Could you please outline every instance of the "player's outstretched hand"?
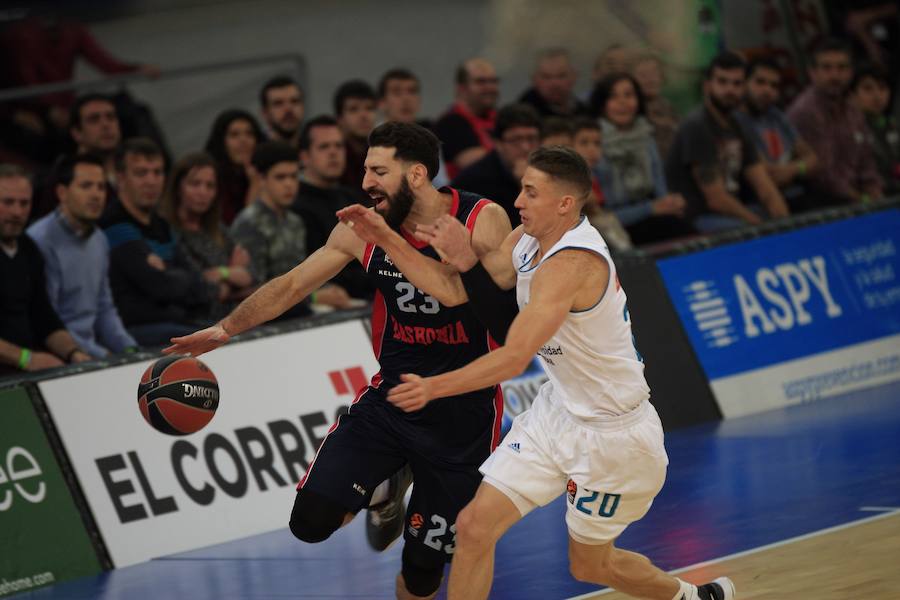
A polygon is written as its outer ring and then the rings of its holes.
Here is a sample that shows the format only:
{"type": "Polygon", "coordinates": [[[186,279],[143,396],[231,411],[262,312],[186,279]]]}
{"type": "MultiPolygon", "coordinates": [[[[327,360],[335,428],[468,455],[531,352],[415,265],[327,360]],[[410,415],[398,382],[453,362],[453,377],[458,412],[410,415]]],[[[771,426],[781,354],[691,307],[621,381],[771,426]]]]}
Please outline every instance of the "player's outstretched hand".
{"type": "Polygon", "coordinates": [[[374,210],[365,207],[359,204],[354,204],[337,211],[336,216],[344,223],[351,228],[358,237],[367,243],[382,243],[391,230],[382,216],[374,210]]]}
{"type": "Polygon", "coordinates": [[[426,242],[436,250],[444,261],[462,272],[469,271],[479,260],[471,245],[469,230],[457,219],[448,215],[443,215],[431,225],[417,225],[415,236],[420,240],[426,242]]]}
{"type": "Polygon", "coordinates": [[[229,334],[225,330],[219,323],[213,326],[196,332],[186,336],[171,338],[172,345],[161,351],[165,354],[182,354],[196,357],[215,349],[227,343],[230,338],[229,334]]]}
{"type": "Polygon", "coordinates": [[[392,388],[388,394],[388,401],[396,406],[406,412],[410,412],[422,409],[427,403],[433,399],[429,380],[414,374],[403,374],[401,377],[402,383],[392,388]]]}

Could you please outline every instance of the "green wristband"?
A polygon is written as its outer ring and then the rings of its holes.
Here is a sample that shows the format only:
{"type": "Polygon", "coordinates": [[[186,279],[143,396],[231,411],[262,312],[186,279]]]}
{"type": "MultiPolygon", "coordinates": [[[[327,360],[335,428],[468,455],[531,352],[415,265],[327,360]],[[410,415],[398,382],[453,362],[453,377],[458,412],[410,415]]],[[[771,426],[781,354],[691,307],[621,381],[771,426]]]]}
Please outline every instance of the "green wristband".
{"type": "Polygon", "coordinates": [[[226,266],[219,266],[218,269],[219,274],[222,281],[225,281],[229,279],[230,275],[230,269],[226,266]]]}
{"type": "Polygon", "coordinates": [[[30,363],[32,354],[31,350],[23,347],[20,352],[18,363],[18,368],[23,371],[27,369],[30,363]]]}
{"type": "Polygon", "coordinates": [[[314,291],[310,293],[310,301],[313,305],[314,304],[316,303],[316,299],[317,293],[318,292],[314,291]]]}
{"type": "Polygon", "coordinates": [[[799,176],[805,176],[807,171],[806,163],[802,160],[799,161],[797,161],[797,172],[799,176]]]}
{"type": "Polygon", "coordinates": [[[872,198],[871,197],[868,193],[862,193],[860,196],[860,201],[864,204],[871,202],[872,198]]]}

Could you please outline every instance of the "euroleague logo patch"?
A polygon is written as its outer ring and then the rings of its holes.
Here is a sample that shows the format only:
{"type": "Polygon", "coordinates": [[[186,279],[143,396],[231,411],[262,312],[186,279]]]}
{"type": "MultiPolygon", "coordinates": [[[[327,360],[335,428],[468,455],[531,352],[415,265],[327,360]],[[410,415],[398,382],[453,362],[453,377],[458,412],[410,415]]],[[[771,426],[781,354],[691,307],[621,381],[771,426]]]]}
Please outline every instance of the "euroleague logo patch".
{"type": "Polygon", "coordinates": [[[407,529],[409,533],[412,537],[417,537],[420,529],[424,523],[424,519],[420,513],[414,513],[409,520],[409,525],[407,529]]]}
{"type": "Polygon", "coordinates": [[[577,484],[570,478],[567,483],[567,496],[569,504],[574,504],[574,500],[577,493],[577,484]]]}

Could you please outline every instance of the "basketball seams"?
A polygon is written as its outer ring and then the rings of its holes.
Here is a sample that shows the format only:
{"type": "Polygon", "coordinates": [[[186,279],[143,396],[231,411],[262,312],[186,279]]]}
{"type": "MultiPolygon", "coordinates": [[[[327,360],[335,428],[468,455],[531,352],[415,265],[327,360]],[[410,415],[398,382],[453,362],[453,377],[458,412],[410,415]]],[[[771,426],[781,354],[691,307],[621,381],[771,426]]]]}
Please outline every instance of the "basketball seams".
{"type": "Polygon", "coordinates": [[[164,410],[157,406],[158,413],[172,429],[183,435],[191,433],[200,429],[208,423],[215,414],[214,410],[198,408],[184,404],[176,400],[169,398],[159,398],[160,401],[166,400],[170,402],[174,405],[171,409],[184,413],[196,413],[190,416],[184,414],[179,414],[179,420],[183,421],[186,415],[189,420],[193,421],[189,430],[183,431],[171,421],[164,410]]]}

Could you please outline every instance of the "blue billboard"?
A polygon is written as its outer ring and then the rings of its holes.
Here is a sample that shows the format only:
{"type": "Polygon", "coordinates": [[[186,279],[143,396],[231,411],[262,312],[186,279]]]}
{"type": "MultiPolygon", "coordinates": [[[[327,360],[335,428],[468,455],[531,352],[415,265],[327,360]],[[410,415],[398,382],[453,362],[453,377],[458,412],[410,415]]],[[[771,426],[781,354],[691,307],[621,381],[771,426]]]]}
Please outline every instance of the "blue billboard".
{"type": "Polygon", "coordinates": [[[657,265],[692,345],[710,381],[857,344],[900,334],[900,258],[896,249],[900,243],[900,210],[890,210],[730,245],[688,255],[660,260],[657,265]]]}

